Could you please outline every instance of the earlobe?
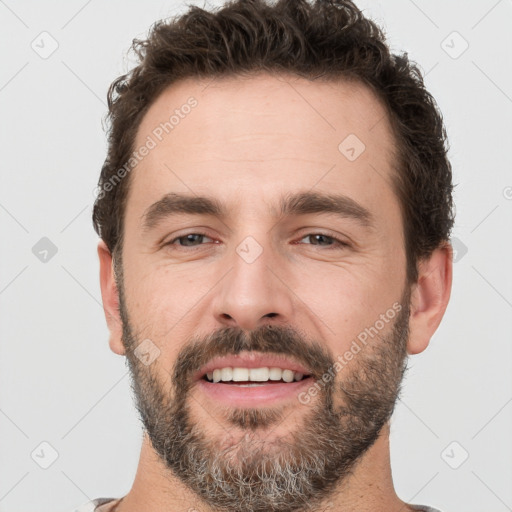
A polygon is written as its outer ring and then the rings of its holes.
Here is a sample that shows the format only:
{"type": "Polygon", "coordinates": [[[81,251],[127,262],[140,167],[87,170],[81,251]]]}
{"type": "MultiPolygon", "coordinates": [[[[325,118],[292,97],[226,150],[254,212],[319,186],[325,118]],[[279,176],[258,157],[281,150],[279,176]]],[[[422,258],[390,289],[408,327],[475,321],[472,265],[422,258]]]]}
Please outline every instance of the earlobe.
{"type": "Polygon", "coordinates": [[[104,313],[110,333],[110,337],[109,344],[112,351],[119,355],[124,355],[125,351],[122,339],[122,323],[119,311],[119,294],[115,279],[112,256],[104,241],[100,240],[97,247],[100,267],[100,283],[104,313]]]}
{"type": "Polygon", "coordinates": [[[446,241],[442,246],[434,250],[431,256],[419,263],[418,279],[412,288],[411,299],[411,309],[409,323],[409,339],[406,351],[411,355],[420,353],[426,349],[434,333],[437,329],[445,313],[450,297],[452,282],[452,261],[453,253],[451,245],[446,241]]]}

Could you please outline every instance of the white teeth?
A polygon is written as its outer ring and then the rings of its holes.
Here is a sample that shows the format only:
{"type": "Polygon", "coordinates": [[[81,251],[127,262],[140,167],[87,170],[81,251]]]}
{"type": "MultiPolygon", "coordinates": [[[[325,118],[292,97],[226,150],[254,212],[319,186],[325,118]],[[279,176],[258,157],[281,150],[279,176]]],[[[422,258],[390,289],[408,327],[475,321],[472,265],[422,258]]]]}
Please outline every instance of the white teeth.
{"type": "Polygon", "coordinates": [[[282,380],[288,383],[293,381],[294,377],[294,372],[290,370],[286,369],[282,372],[282,380]]]}
{"type": "Polygon", "coordinates": [[[265,367],[261,368],[253,368],[249,369],[249,380],[252,381],[261,382],[268,381],[269,379],[269,368],[265,367]]]}
{"type": "Polygon", "coordinates": [[[280,368],[272,367],[269,370],[269,376],[270,380],[272,380],[276,381],[281,380],[282,376],[282,371],[280,368]]]}
{"type": "Polygon", "coordinates": [[[246,368],[234,367],[225,367],[216,369],[206,374],[207,380],[214,383],[235,381],[233,382],[257,382],[278,381],[282,380],[287,383],[295,381],[300,381],[304,378],[304,374],[300,372],[295,372],[289,369],[283,369],[276,367],[246,368]]]}
{"type": "Polygon", "coordinates": [[[233,369],[230,367],[225,367],[227,368],[222,368],[221,373],[221,380],[226,382],[227,381],[231,381],[233,378],[233,369]]]}
{"type": "Polygon", "coordinates": [[[234,382],[244,381],[248,381],[249,379],[249,369],[245,368],[233,368],[232,378],[234,382]]]}

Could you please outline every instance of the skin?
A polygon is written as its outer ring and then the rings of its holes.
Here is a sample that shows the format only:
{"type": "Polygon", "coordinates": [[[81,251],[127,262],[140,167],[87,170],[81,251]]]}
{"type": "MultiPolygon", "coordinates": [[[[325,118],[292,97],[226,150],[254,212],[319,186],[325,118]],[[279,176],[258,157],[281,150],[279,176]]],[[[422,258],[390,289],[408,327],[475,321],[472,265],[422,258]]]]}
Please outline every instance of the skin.
{"type": "MultiPolygon", "coordinates": [[[[188,80],[172,85],[155,101],[141,122],[135,146],[140,147],[155,128],[193,95],[199,104],[132,171],[125,221],[123,261],[126,302],[130,317],[140,336],[151,339],[161,352],[153,367],[163,387],[169,384],[169,372],[183,344],[194,335],[205,335],[220,327],[237,326],[249,331],[265,323],[294,326],[323,343],[334,354],[343,354],[356,336],[400,300],[406,284],[406,261],[400,205],[391,185],[394,141],[386,112],[373,93],[362,84],[347,82],[311,82],[293,76],[261,74],[244,79],[188,80]],[[371,211],[375,224],[369,230],[353,219],[319,213],[281,218],[274,212],[283,193],[308,191],[345,194],[371,211]],[[168,192],[216,197],[230,213],[223,220],[206,215],[182,215],[166,219],[149,233],[142,230],[142,216],[148,207],[168,192]],[[348,134],[355,134],[366,145],[365,151],[352,163],[337,148],[348,134]],[[250,265],[240,257],[235,248],[249,235],[261,245],[263,253],[250,265]],[[177,237],[199,232],[209,236],[194,247],[163,246],[177,237]],[[351,244],[349,248],[316,245],[309,235],[322,232],[351,244]]],[[[388,424],[372,447],[364,454],[350,479],[328,500],[333,511],[413,510],[395,494],[390,465],[388,424]]],[[[412,286],[408,355],[424,351],[442,318],[449,300],[452,276],[452,258],[450,244],[445,244],[419,265],[419,279],[412,286]]],[[[116,510],[123,512],[195,509],[206,512],[204,504],[166,469],[145,436],[139,466],[132,489],[116,510]]],[[[98,246],[103,303],[110,334],[110,347],[117,354],[125,354],[112,257],[103,241],[98,246]]],[[[212,438],[221,436],[226,412],[195,389],[191,409],[194,419],[205,427],[212,438]]],[[[297,425],[305,411],[294,399],[285,404],[286,418],[269,436],[283,436],[297,425]]]]}

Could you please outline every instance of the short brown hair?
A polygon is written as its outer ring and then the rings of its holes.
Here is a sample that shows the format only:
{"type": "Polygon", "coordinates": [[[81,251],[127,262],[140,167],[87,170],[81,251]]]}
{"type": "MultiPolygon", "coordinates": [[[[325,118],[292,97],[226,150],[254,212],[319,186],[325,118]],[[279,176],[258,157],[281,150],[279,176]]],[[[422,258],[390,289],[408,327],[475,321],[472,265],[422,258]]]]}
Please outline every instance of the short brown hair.
{"type": "Polygon", "coordinates": [[[396,173],[393,177],[393,185],[401,206],[407,259],[407,275],[409,283],[417,281],[417,263],[449,239],[454,220],[451,165],[447,157],[448,144],[441,114],[434,99],[424,86],[422,76],[416,64],[408,59],[407,52],[400,55],[391,54],[381,29],[369,19],[349,0],[280,0],[270,5],[262,0],[237,0],[226,3],[220,10],[208,11],[192,5],[186,14],[167,20],[158,21],[152,27],[146,40],[133,40],[132,48],[140,63],[128,73],[117,78],[108,90],[108,153],[102,169],[98,185],[100,192],[96,199],[93,211],[93,226],[115,258],[122,253],[123,223],[130,178],[129,174],[112,186],[106,187],[130,158],[138,128],[147,110],[165,88],[181,79],[238,76],[257,71],[292,74],[311,80],[318,78],[356,80],[370,87],[386,108],[396,141],[396,173]]]}

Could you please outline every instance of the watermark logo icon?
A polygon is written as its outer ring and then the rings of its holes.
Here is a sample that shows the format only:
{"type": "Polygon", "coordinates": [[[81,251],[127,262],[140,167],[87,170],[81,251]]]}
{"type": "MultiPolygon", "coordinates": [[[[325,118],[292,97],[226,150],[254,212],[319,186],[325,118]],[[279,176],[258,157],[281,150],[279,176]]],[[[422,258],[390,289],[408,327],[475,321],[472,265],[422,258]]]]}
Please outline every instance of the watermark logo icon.
{"type": "Polygon", "coordinates": [[[42,31],[31,43],[31,47],[41,58],[45,60],[49,58],[58,48],[59,44],[55,38],[49,33],[46,31],[42,31]]]}
{"type": "Polygon", "coordinates": [[[48,469],[59,458],[59,454],[55,448],[51,444],[46,441],[42,441],[31,453],[31,457],[37,465],[43,469],[48,469]]]}
{"type": "Polygon", "coordinates": [[[252,263],[263,253],[263,248],[252,236],[248,236],[237,246],[236,251],[243,260],[247,263],[252,263]]]}
{"type": "Polygon", "coordinates": [[[452,441],[441,453],[441,457],[447,465],[451,468],[455,470],[459,468],[469,457],[469,454],[461,444],[456,441],[452,441]]]}
{"type": "Polygon", "coordinates": [[[350,134],[338,145],[338,149],[342,155],[344,155],[349,161],[353,162],[365,151],[366,147],[364,143],[354,134],[350,134]]]}
{"type": "Polygon", "coordinates": [[[453,262],[456,263],[460,261],[467,253],[468,252],[468,248],[461,240],[456,237],[452,237],[451,239],[451,243],[453,251],[453,262]]]}
{"type": "Polygon", "coordinates": [[[457,31],[452,31],[441,43],[441,47],[445,52],[449,56],[453,59],[457,59],[468,49],[469,45],[468,41],[457,31]]]}
{"type": "Polygon", "coordinates": [[[58,251],[57,247],[50,239],[46,237],[42,237],[32,248],[32,252],[42,263],[46,263],[50,261],[55,255],[58,251]]]}
{"type": "Polygon", "coordinates": [[[160,349],[149,339],[145,339],[135,348],[134,353],[137,358],[146,366],[151,365],[160,355],[160,349]]]}

